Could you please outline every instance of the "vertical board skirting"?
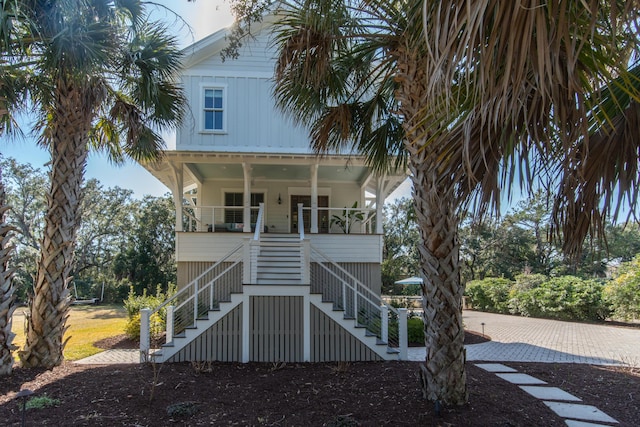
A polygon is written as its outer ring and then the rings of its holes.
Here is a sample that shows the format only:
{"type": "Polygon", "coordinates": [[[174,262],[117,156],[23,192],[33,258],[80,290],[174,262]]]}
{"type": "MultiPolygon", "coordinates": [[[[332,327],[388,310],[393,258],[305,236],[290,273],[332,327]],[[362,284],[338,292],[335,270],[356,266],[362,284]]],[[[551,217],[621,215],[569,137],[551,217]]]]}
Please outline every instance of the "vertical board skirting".
{"type": "MultiPolygon", "coordinates": [[[[381,269],[379,264],[363,263],[338,263],[341,267],[357,279],[375,293],[380,294],[381,290],[381,269]]],[[[323,269],[317,265],[317,263],[312,262],[310,266],[311,270],[311,276],[316,280],[312,280],[312,293],[322,293],[321,287],[323,283],[333,280],[333,277],[323,269]]]]}
{"type": "Polygon", "coordinates": [[[382,359],[379,356],[341,326],[327,316],[319,309],[312,305],[311,310],[311,362],[348,361],[378,361],[382,359]]]}
{"type": "MultiPolygon", "coordinates": [[[[225,301],[229,299],[230,293],[242,293],[242,266],[239,264],[219,281],[216,287],[215,294],[215,298],[220,301],[225,301]]],[[[178,290],[190,283],[213,265],[213,262],[178,262],[177,267],[178,290]]],[[[233,263],[222,263],[218,268],[203,277],[203,284],[211,280],[215,277],[222,271],[229,267],[233,263]]]]}
{"type": "Polygon", "coordinates": [[[223,318],[201,334],[198,337],[168,360],[168,362],[203,361],[212,361],[237,362],[241,360],[242,348],[242,305],[241,303],[223,318]]]}
{"type": "Polygon", "coordinates": [[[277,362],[281,361],[292,362],[304,362],[303,341],[303,296],[251,296],[250,301],[251,324],[249,329],[250,339],[250,360],[258,362],[277,362]]]}

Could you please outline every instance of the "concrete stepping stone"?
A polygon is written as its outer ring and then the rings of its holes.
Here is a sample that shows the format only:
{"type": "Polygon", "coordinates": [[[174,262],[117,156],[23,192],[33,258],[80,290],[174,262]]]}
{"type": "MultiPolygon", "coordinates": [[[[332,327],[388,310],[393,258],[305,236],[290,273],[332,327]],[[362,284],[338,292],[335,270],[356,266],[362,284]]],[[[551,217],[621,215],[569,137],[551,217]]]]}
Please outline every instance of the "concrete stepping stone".
{"type": "Polygon", "coordinates": [[[542,402],[546,405],[558,415],[563,418],[610,423],[617,423],[619,422],[594,406],[580,404],[544,401],[542,402]]]}
{"type": "Polygon", "coordinates": [[[574,420],[565,420],[565,424],[566,423],[568,427],[611,427],[611,425],[607,424],[608,425],[587,422],[574,420]]]}
{"type": "Polygon", "coordinates": [[[476,364],[476,366],[489,372],[496,373],[515,373],[518,371],[515,369],[502,364],[496,363],[479,363],[481,364],[476,364]]]}
{"type": "Polygon", "coordinates": [[[557,401],[581,401],[581,399],[561,389],[556,387],[534,386],[518,386],[523,390],[529,394],[537,398],[542,400],[557,401]]]}
{"type": "Polygon", "coordinates": [[[537,378],[531,376],[527,374],[517,373],[497,373],[496,375],[501,378],[513,384],[522,385],[530,385],[543,384],[547,384],[547,383],[537,378]]]}

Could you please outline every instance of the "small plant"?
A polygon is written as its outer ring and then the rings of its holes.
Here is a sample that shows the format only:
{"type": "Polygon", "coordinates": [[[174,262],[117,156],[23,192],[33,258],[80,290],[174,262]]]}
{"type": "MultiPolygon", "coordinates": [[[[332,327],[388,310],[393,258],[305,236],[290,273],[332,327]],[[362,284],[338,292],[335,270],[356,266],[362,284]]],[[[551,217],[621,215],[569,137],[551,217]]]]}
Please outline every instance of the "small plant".
{"type": "Polygon", "coordinates": [[[332,370],[334,374],[346,373],[350,367],[350,363],[345,361],[341,361],[337,362],[336,366],[332,367],[332,370]]]}
{"type": "Polygon", "coordinates": [[[190,417],[194,415],[199,411],[199,407],[197,402],[189,401],[184,402],[180,402],[167,406],[167,413],[170,417],[179,418],[183,418],[190,417]]]}
{"type": "Polygon", "coordinates": [[[191,364],[196,374],[206,373],[210,373],[213,371],[212,362],[210,361],[192,361],[191,364]]]}
{"type": "MultiPolygon", "coordinates": [[[[130,287],[128,297],[124,302],[124,306],[127,312],[128,320],[125,326],[125,332],[128,337],[134,340],[138,340],[140,336],[140,310],[144,308],[149,308],[154,310],[163,303],[175,293],[175,286],[170,284],[166,294],[162,292],[161,286],[157,287],[155,295],[148,295],[145,289],[142,295],[136,295],[133,286],[130,287]]],[[[152,341],[159,339],[166,327],[166,309],[164,308],[151,316],[150,321],[150,332],[152,341]]]]}
{"type": "Polygon", "coordinates": [[[282,361],[272,362],[272,367],[270,368],[270,372],[274,372],[285,368],[286,366],[286,362],[282,361]]]}
{"type": "Polygon", "coordinates": [[[52,398],[46,395],[42,395],[44,396],[39,396],[31,397],[26,403],[25,409],[29,410],[32,409],[42,409],[59,405],[60,403],[59,399],[52,398]]]}
{"type": "Polygon", "coordinates": [[[350,209],[344,208],[341,215],[332,215],[330,222],[330,226],[336,225],[339,228],[346,234],[350,234],[352,228],[355,223],[364,221],[365,216],[365,212],[354,210],[358,208],[358,203],[356,200],[350,209]]]}

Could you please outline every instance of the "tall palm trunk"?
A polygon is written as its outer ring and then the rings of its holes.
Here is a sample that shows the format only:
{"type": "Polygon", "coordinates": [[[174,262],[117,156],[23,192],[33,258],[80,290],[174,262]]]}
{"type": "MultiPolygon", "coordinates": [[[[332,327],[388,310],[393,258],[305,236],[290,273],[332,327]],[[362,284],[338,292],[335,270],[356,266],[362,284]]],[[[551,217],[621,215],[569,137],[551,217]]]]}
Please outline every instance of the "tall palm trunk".
{"type": "Polygon", "coordinates": [[[11,330],[15,299],[14,290],[12,283],[13,270],[9,268],[8,262],[13,248],[10,244],[9,239],[9,233],[13,228],[5,223],[5,213],[9,208],[6,204],[6,196],[2,179],[2,173],[0,169],[0,376],[8,375],[12,372],[13,360],[12,351],[16,349],[12,342],[14,335],[11,330]]]}
{"type": "Polygon", "coordinates": [[[459,258],[459,246],[457,241],[458,221],[452,183],[438,171],[438,156],[431,147],[424,148],[426,135],[421,122],[421,112],[425,104],[426,83],[425,66],[417,53],[405,48],[400,48],[397,53],[398,59],[398,75],[396,79],[400,86],[396,94],[404,120],[403,124],[406,136],[405,145],[409,153],[409,165],[412,176],[416,217],[421,236],[419,248],[422,274],[425,280],[422,287],[426,352],[426,362],[422,369],[423,395],[429,400],[446,404],[465,404],[468,397],[465,368],[464,331],[462,321],[462,298],[464,289],[460,281],[459,258]]]}
{"type": "Polygon", "coordinates": [[[63,339],[70,302],[68,284],[72,267],[76,232],[80,221],[80,206],[82,185],[88,152],[87,142],[95,105],[93,95],[72,84],[59,81],[54,118],[50,121],[56,125],[50,129],[51,168],[50,173],[50,188],[47,197],[47,208],[40,255],[34,288],[34,296],[31,302],[25,348],[19,354],[23,366],[51,368],[60,364],[63,360],[63,350],[66,343],[63,339]]]}

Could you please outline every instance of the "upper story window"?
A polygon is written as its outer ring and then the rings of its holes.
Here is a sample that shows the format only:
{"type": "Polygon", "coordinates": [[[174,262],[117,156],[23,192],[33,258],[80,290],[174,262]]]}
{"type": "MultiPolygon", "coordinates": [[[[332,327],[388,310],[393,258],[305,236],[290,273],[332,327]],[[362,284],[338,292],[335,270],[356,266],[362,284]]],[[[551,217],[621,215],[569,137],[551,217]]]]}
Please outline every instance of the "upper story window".
{"type": "Polygon", "coordinates": [[[203,90],[203,131],[208,132],[222,132],[226,131],[226,113],[225,109],[226,103],[226,91],[224,87],[205,87],[203,90]]]}

